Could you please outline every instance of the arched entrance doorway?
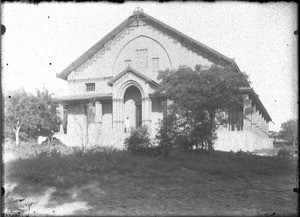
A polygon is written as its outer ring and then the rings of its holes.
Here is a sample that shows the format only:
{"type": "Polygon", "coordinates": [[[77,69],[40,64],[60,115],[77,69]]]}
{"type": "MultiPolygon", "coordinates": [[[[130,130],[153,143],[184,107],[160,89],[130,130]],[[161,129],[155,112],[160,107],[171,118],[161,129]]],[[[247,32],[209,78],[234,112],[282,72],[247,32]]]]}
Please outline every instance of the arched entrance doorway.
{"type": "Polygon", "coordinates": [[[131,86],[126,89],[124,96],[124,117],[123,115],[125,126],[125,132],[129,132],[129,128],[135,128],[142,125],[142,96],[140,91],[137,87],[133,86],[131,86]]]}

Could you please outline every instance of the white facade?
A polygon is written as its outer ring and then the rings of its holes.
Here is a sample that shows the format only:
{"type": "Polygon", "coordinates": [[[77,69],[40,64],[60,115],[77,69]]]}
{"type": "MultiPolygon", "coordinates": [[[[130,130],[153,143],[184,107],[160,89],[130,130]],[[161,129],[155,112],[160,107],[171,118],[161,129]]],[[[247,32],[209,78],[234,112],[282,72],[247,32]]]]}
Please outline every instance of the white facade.
{"type": "MultiPolygon", "coordinates": [[[[103,45],[99,44],[89,52],[93,52],[93,56],[85,58],[89,53],[85,54],[69,68],[57,76],[68,81],[68,94],[61,100],[68,105],[68,120],[67,133],[79,144],[87,142],[91,145],[111,145],[122,148],[124,139],[128,134],[124,132],[126,119],[129,118],[133,127],[140,123],[149,127],[150,135],[154,137],[158,123],[162,116],[162,100],[151,95],[154,91],[154,87],[158,84],[157,78],[159,70],[176,69],[180,66],[188,66],[193,68],[199,64],[203,67],[209,67],[213,64],[219,63],[217,59],[222,58],[226,61],[231,61],[202,45],[192,46],[196,43],[184,35],[179,37],[179,33],[165,25],[164,29],[160,28],[163,24],[142,12],[138,12],[134,15],[145,16],[149,21],[128,22],[128,25],[122,24],[107,36],[112,38],[105,41],[103,45]],[[207,50],[202,55],[200,46],[207,50]],[[89,111],[93,111],[94,116],[89,117],[89,111]],[[212,55],[216,55],[216,62],[214,62],[212,55]],[[77,68],[72,66],[78,64],[77,68]]],[[[218,140],[216,144],[216,149],[227,150],[253,150],[269,146],[268,141],[268,120],[257,111],[243,121],[244,126],[242,131],[230,131],[222,126],[218,131],[218,140]]]]}

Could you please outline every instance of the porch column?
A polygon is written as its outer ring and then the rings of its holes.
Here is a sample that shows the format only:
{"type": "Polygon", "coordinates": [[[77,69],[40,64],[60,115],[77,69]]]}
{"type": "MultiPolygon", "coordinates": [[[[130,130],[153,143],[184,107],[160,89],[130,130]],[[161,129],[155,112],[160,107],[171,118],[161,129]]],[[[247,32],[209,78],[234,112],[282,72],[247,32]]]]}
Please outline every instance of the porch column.
{"type": "Polygon", "coordinates": [[[60,103],[59,102],[58,109],[58,115],[61,120],[60,129],[60,133],[64,134],[62,133],[64,133],[63,126],[64,111],[63,105],[60,103]]]}
{"type": "Polygon", "coordinates": [[[150,98],[149,97],[142,99],[142,121],[143,125],[147,125],[149,130],[149,134],[151,134],[151,124],[152,120],[151,118],[152,106],[152,102],[150,98]]]}
{"type": "Polygon", "coordinates": [[[100,101],[96,101],[95,104],[95,111],[96,109],[95,114],[95,122],[101,124],[102,126],[102,103],[100,101]]]}
{"type": "Polygon", "coordinates": [[[124,127],[123,112],[124,106],[123,99],[113,99],[113,126],[114,130],[116,133],[120,133],[124,132],[124,127]]]}

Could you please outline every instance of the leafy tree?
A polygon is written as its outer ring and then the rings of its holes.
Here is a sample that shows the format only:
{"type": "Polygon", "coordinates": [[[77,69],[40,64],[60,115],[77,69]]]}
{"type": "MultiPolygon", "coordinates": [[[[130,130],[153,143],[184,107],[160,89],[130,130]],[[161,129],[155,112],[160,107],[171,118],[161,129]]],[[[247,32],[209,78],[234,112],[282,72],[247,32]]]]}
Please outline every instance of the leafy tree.
{"type": "Polygon", "coordinates": [[[280,138],[290,142],[298,143],[298,134],[297,130],[298,130],[297,124],[298,120],[294,119],[291,119],[287,121],[283,123],[282,122],[280,133],[279,131],[279,136],[280,138]]]}
{"type": "Polygon", "coordinates": [[[36,104],[36,120],[35,124],[36,124],[33,134],[34,137],[41,136],[47,137],[49,142],[51,141],[53,134],[59,131],[61,121],[57,114],[57,111],[58,103],[53,100],[52,94],[50,94],[48,90],[44,89],[43,91],[37,91],[36,104]]]}
{"type": "Polygon", "coordinates": [[[208,69],[203,69],[198,65],[193,69],[186,67],[181,67],[177,70],[172,71],[168,70],[160,72],[158,78],[160,81],[160,85],[157,90],[156,95],[162,95],[168,100],[167,111],[164,115],[164,119],[157,137],[160,145],[167,145],[164,143],[172,143],[173,146],[180,143],[184,143],[188,144],[186,148],[192,148],[192,147],[213,149],[213,142],[216,138],[215,132],[218,123],[226,123],[227,117],[221,114],[234,110],[240,109],[243,106],[244,98],[240,93],[240,87],[249,87],[249,82],[246,74],[237,72],[233,67],[223,67],[213,66],[208,69]]]}
{"type": "Polygon", "coordinates": [[[34,129],[36,123],[35,114],[35,100],[33,95],[25,92],[24,89],[21,89],[16,91],[11,91],[7,93],[4,101],[5,103],[5,108],[4,112],[5,118],[5,132],[7,136],[14,136],[17,146],[19,143],[20,132],[22,136],[24,138],[31,136],[27,133],[34,129]]]}
{"type": "Polygon", "coordinates": [[[21,139],[36,138],[39,136],[43,136],[51,138],[53,134],[59,130],[60,120],[56,113],[57,103],[54,102],[51,95],[47,90],[37,91],[37,97],[32,94],[25,92],[24,89],[21,89],[16,91],[11,91],[6,94],[5,103],[5,130],[6,136],[13,136],[15,139],[17,145],[19,145],[20,136],[21,134],[21,139]]]}

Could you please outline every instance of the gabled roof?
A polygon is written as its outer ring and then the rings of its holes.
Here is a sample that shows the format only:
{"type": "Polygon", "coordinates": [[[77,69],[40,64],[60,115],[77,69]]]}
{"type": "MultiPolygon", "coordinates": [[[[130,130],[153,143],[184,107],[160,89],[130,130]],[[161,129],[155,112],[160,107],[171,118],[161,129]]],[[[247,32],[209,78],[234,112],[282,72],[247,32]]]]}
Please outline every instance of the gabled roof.
{"type": "Polygon", "coordinates": [[[254,102],[255,103],[262,114],[266,119],[268,121],[272,121],[272,120],[266,109],[263,104],[259,98],[259,97],[255,92],[253,89],[254,88],[241,88],[241,93],[245,93],[249,94],[250,97],[254,102]]]}
{"type": "Polygon", "coordinates": [[[127,73],[131,73],[145,80],[150,83],[155,84],[153,85],[158,85],[158,83],[144,75],[136,70],[129,66],[126,69],[121,72],[116,76],[109,81],[108,84],[108,85],[112,86],[114,82],[115,82],[119,79],[124,75],[127,73]]]}
{"type": "Polygon", "coordinates": [[[142,11],[135,11],[131,16],[126,19],[114,29],[98,42],[94,45],[66,68],[56,76],[59,78],[66,80],[68,76],[72,71],[76,69],[103,48],[105,44],[111,40],[119,33],[128,26],[135,21],[140,20],[145,23],[152,26],[175,38],[183,45],[190,48],[195,52],[197,52],[206,58],[214,62],[218,62],[223,65],[229,64],[234,66],[240,72],[238,67],[234,60],[227,57],[220,53],[197,41],[180,32],[158,20],[150,16],[142,11]]]}

